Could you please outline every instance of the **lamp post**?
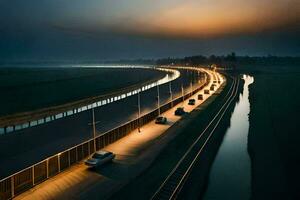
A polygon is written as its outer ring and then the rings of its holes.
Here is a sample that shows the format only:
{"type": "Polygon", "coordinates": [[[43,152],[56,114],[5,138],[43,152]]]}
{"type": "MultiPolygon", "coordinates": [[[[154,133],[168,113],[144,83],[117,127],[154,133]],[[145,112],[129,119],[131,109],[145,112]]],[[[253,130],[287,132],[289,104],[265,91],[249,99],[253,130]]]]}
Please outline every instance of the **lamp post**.
{"type": "Polygon", "coordinates": [[[100,122],[100,121],[95,122],[95,117],[94,108],[92,108],[92,123],[88,123],[88,125],[92,125],[93,127],[93,139],[94,149],[93,147],[95,153],[96,151],[96,124],[100,122]]]}
{"type": "Polygon", "coordinates": [[[93,123],[92,121],[93,125],[93,134],[94,148],[94,152],[96,152],[96,132],[95,121],[95,117],[94,108],[92,108],[92,117],[93,123]]]}
{"type": "Polygon", "coordinates": [[[159,90],[159,86],[157,82],[157,99],[158,113],[159,117],[160,115],[160,101],[159,90]]]}
{"type": "Polygon", "coordinates": [[[173,98],[172,89],[171,80],[169,83],[169,89],[171,101],[171,107],[173,107],[173,98]]]}
{"type": "Polygon", "coordinates": [[[138,103],[137,101],[138,105],[138,132],[140,133],[141,132],[140,127],[140,117],[141,113],[140,102],[140,89],[138,89],[138,95],[137,93],[138,103]]]}
{"type": "Polygon", "coordinates": [[[182,102],[184,106],[184,91],[183,84],[181,84],[181,88],[182,96],[182,102]]]}

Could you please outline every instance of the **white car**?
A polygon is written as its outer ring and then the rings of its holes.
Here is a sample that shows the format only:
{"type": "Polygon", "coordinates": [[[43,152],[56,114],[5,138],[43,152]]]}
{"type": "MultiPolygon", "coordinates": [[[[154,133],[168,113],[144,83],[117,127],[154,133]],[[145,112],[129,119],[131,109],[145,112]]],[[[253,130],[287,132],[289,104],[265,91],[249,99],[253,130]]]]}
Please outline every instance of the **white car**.
{"type": "Polygon", "coordinates": [[[85,161],[85,164],[90,167],[97,167],[103,165],[105,163],[109,162],[113,160],[115,156],[116,155],[111,152],[105,151],[104,150],[100,150],[100,151],[95,152],[92,157],[91,157],[85,161]]]}

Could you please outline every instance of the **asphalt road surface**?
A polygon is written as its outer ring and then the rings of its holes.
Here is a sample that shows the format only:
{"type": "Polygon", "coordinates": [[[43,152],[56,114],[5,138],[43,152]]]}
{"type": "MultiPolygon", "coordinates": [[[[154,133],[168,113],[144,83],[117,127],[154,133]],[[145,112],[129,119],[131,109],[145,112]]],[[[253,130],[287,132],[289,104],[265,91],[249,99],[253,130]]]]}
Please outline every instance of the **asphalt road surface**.
{"type": "MultiPolygon", "coordinates": [[[[60,152],[82,142],[92,137],[92,126],[88,124],[92,122],[92,114],[90,110],[76,114],[34,127],[21,130],[7,135],[1,136],[0,145],[0,158],[1,162],[0,169],[0,179],[1,179],[42,160],[50,156],[60,152]]],[[[137,117],[137,95],[134,95],[119,101],[99,107],[95,109],[95,117],[97,122],[96,126],[97,134],[103,133],[128,121],[137,117]]],[[[181,85],[183,85],[185,91],[191,90],[191,80],[193,80],[195,86],[198,84],[202,74],[189,70],[180,70],[181,74],[181,77],[172,82],[173,99],[181,95],[181,85]]],[[[146,113],[157,107],[157,88],[153,88],[141,93],[141,114],[146,113]]],[[[159,87],[160,95],[160,104],[162,105],[170,100],[169,84],[167,83],[159,87]]]]}
{"type": "MultiPolygon", "coordinates": [[[[204,95],[204,101],[196,101],[196,105],[188,105],[188,100],[185,101],[184,104],[180,104],[164,113],[162,114],[168,118],[168,123],[165,125],[159,125],[154,123],[153,121],[141,127],[141,133],[137,133],[137,130],[117,141],[105,147],[106,150],[114,152],[117,155],[113,162],[97,169],[91,169],[87,167],[82,163],[77,164],[65,171],[24,193],[15,198],[20,200],[39,199],[47,200],[54,199],[107,199],[112,194],[123,186],[147,168],[159,153],[166,145],[171,140],[180,132],[180,128],[186,123],[178,116],[174,116],[175,107],[184,106],[186,111],[191,112],[194,108],[199,109],[199,107],[212,93],[209,95],[204,95]]],[[[208,89],[212,83],[213,79],[212,78],[210,85],[203,89],[208,89]]],[[[196,94],[191,98],[196,98],[197,94],[196,94]]],[[[203,95],[203,91],[200,91],[203,95]]]]}

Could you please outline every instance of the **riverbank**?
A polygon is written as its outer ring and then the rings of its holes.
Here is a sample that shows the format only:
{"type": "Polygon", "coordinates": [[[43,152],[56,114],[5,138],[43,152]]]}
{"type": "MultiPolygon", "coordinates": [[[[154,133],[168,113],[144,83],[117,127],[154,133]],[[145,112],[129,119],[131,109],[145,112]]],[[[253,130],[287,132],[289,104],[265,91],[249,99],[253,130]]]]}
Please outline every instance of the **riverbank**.
{"type": "MultiPolygon", "coordinates": [[[[223,141],[226,131],[230,125],[230,119],[237,101],[238,101],[239,95],[237,95],[235,99],[229,107],[227,112],[225,114],[218,127],[217,127],[208,144],[203,150],[202,154],[201,159],[197,161],[190,175],[191,178],[186,181],[186,184],[179,196],[178,199],[187,200],[196,200],[203,199],[205,193],[207,189],[209,182],[209,176],[213,163],[221,145],[223,141]]],[[[241,78],[238,93],[238,94],[242,93],[244,82],[241,78]]]]}
{"type": "Polygon", "coordinates": [[[206,200],[213,200],[230,199],[249,200],[251,193],[251,164],[247,149],[249,125],[249,114],[250,110],[249,93],[249,86],[254,81],[253,77],[247,75],[243,75],[243,80],[245,81],[242,93],[239,96],[239,98],[234,108],[233,113],[230,119],[230,125],[226,131],[224,138],[216,156],[210,171],[208,186],[203,199],[206,200]]]}
{"type": "Polygon", "coordinates": [[[299,66],[258,66],[251,68],[251,66],[242,69],[252,73],[255,79],[254,84],[250,86],[250,101],[251,105],[249,138],[248,145],[248,150],[251,158],[252,166],[252,199],[300,199],[299,188],[300,170],[300,151],[299,146],[300,142],[299,127],[298,128],[299,120],[300,85],[298,81],[300,80],[300,71],[299,66]]]}
{"type": "Polygon", "coordinates": [[[217,108],[222,104],[222,100],[226,94],[229,89],[231,83],[231,79],[227,79],[228,82],[224,88],[222,93],[214,95],[207,101],[203,104],[203,108],[200,110],[195,110],[188,116],[184,119],[184,123],[180,121],[180,129],[176,128],[176,131],[172,126],[168,132],[176,135],[167,145],[161,152],[160,154],[146,171],[142,174],[134,179],[127,185],[113,195],[110,199],[150,199],[151,197],[174,166],[199,134],[212,117],[215,112],[217,112],[217,108]]]}

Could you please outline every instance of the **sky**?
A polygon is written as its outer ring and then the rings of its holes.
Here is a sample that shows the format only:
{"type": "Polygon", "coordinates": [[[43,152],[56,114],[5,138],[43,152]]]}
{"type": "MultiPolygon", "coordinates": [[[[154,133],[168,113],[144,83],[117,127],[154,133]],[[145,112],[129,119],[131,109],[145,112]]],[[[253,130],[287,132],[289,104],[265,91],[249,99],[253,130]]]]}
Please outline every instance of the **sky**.
{"type": "Polygon", "coordinates": [[[261,56],[259,55],[300,56],[300,0],[37,0],[0,0],[0,61],[63,60],[105,60],[145,58],[178,57],[193,55],[220,55],[235,52],[239,55],[261,56]]]}

